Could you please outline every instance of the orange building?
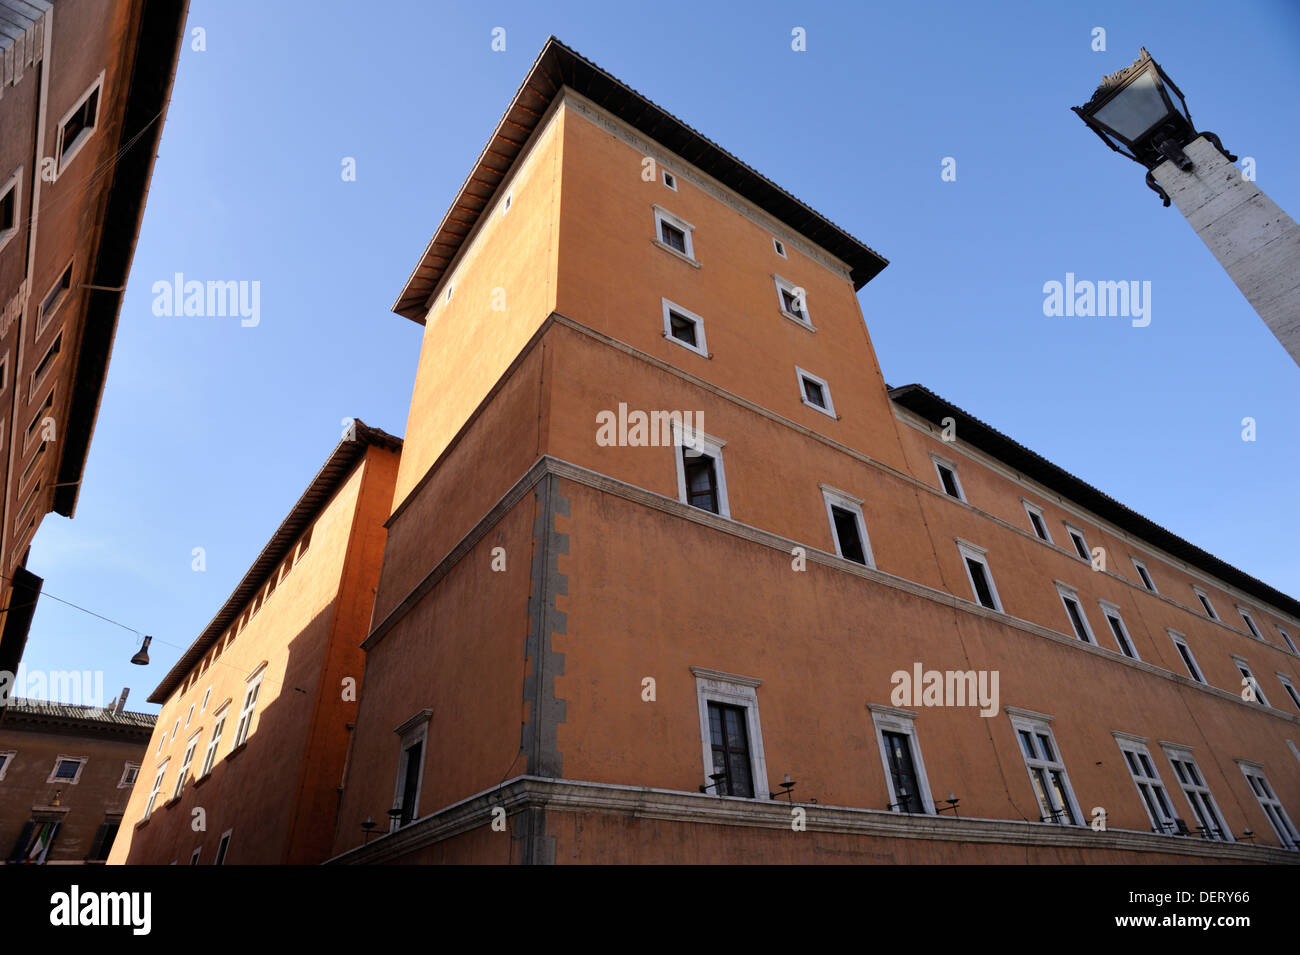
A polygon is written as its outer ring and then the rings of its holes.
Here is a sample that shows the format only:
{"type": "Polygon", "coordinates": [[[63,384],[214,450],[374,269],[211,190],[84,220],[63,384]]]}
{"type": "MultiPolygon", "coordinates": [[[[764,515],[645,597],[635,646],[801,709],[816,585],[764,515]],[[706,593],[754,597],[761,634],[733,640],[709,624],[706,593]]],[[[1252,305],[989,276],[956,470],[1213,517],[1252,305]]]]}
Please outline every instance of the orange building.
{"type": "Polygon", "coordinates": [[[302,864],[323,861],[332,847],[339,789],[364,661],[359,645],[367,633],[401,446],[399,439],[356,421],[254,562],[219,612],[148,698],[163,706],[109,863],[302,864]]]}
{"type": "Polygon", "coordinates": [[[425,329],[388,531],[333,851],[338,862],[1295,862],[1300,801],[1300,603],[1181,540],[921,387],[888,388],[873,352],[856,293],[887,264],[875,251],[552,37],[524,81],[394,306],[425,329]]]}

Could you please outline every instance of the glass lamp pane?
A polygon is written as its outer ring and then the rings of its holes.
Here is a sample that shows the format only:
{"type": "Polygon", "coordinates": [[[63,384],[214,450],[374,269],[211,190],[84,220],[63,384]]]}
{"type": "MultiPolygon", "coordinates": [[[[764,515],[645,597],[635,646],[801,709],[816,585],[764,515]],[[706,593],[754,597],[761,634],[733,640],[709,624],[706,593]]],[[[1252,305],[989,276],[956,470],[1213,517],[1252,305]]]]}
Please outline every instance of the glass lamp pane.
{"type": "Polygon", "coordinates": [[[1125,140],[1132,142],[1168,116],[1169,111],[1152,71],[1148,69],[1094,114],[1094,119],[1125,140]]]}

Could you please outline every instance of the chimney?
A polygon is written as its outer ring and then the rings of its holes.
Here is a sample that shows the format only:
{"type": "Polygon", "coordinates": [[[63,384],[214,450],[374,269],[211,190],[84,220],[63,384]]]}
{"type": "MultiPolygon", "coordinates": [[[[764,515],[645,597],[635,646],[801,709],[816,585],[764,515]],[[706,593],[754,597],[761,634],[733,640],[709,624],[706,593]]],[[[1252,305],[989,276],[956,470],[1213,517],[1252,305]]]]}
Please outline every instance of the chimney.
{"type": "Polygon", "coordinates": [[[124,687],[114,704],[112,711],[114,715],[119,715],[123,712],[129,692],[129,687],[124,687]]]}

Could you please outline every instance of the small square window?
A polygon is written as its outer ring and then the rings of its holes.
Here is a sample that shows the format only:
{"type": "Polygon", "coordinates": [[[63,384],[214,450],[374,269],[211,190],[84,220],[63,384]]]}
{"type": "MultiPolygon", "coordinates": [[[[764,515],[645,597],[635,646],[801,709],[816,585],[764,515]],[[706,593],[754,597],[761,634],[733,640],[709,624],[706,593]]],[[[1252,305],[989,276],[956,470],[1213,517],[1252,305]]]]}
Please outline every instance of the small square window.
{"type": "Polygon", "coordinates": [[[662,305],[665,337],[671,341],[683,346],[703,356],[708,357],[703,320],[700,316],[664,299],[662,305]]]}
{"type": "Polygon", "coordinates": [[[803,287],[797,285],[779,276],[773,276],[778,294],[778,304],[781,314],[805,327],[814,330],[810,318],[806,292],[803,287]]]}
{"type": "Polygon", "coordinates": [[[787,258],[785,247],[782,241],[776,238],[773,238],[774,251],[783,258],[787,258]]]}
{"type": "Polygon", "coordinates": [[[833,418],[837,417],[834,408],[828,383],[819,377],[796,366],[796,371],[802,403],[833,418]]]}
{"type": "Polygon", "coordinates": [[[123,774],[119,781],[118,788],[128,788],[134,785],[138,777],[140,767],[140,763],[126,762],[124,766],[123,774]]]}
{"type": "Polygon", "coordinates": [[[46,783],[61,783],[76,784],[79,780],[83,768],[88,759],[84,758],[61,756],[56,759],[46,783]]]}
{"type": "Polygon", "coordinates": [[[722,442],[707,437],[699,432],[685,430],[674,421],[673,429],[677,462],[679,500],[691,506],[730,518],[722,456],[722,442]]]}
{"type": "Polygon", "coordinates": [[[662,181],[665,186],[671,190],[677,191],[677,185],[675,175],[663,169],[662,174],[662,181]]]}
{"type": "Polygon", "coordinates": [[[655,226],[655,243],[666,250],[685,258],[696,264],[693,249],[692,235],[694,227],[661,207],[654,206],[655,226]]]}

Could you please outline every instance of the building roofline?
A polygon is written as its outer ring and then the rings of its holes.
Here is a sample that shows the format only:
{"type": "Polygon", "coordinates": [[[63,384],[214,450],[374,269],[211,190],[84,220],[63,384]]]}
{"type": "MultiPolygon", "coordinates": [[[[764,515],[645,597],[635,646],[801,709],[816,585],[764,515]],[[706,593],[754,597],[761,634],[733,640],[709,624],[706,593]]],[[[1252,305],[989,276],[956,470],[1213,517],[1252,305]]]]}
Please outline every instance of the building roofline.
{"type": "Polygon", "coordinates": [[[569,87],[715,179],[849,266],[855,289],[859,289],[886,267],[889,261],[721,147],[552,36],[546,42],[393,305],[392,311],[423,325],[430,298],[502,182],[507,177],[548,108],[563,87],[569,87]]]}
{"type": "Polygon", "coordinates": [[[356,439],[343,438],[264,547],[221,608],[202,632],[182,655],[148,698],[151,703],[164,703],[186,675],[237,618],[304,532],[350,475],[372,445],[388,451],[400,451],[403,441],[379,429],[368,426],[354,418],[356,439]]]}
{"type": "Polygon", "coordinates": [[[26,698],[12,698],[4,711],[4,719],[0,727],[5,730],[26,730],[103,737],[123,737],[134,738],[142,744],[149,740],[157,720],[157,715],[133,711],[113,712],[112,708],[102,708],[26,698]]]}
{"type": "Polygon", "coordinates": [[[952,417],[964,442],[981,450],[1044,486],[1147,543],[1271,606],[1300,620],[1300,601],[1284,593],[1220,559],[1129,508],[1093,486],[1073,475],[919,384],[915,383],[889,389],[891,400],[934,424],[941,424],[944,417],[952,417]]]}

